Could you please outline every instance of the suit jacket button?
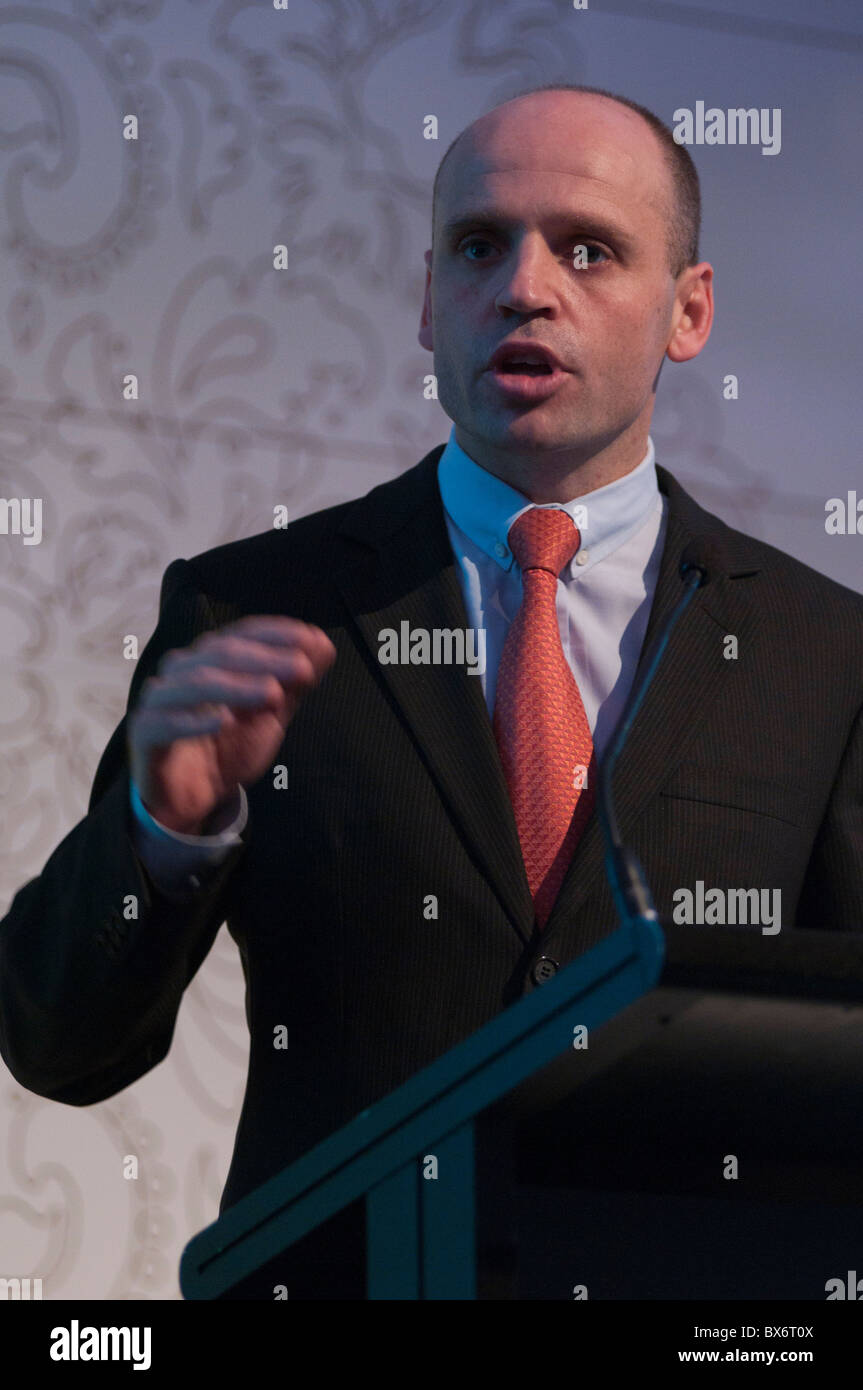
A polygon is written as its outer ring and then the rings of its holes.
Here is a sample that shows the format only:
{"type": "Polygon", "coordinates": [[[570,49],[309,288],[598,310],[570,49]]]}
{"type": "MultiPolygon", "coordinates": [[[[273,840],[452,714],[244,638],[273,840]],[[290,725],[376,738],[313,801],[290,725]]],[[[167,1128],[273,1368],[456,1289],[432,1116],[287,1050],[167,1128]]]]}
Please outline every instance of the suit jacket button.
{"type": "Polygon", "coordinates": [[[532,971],[532,978],[536,984],[540,984],[552,978],[559,968],[559,963],[550,957],[542,956],[534,964],[532,971]]]}

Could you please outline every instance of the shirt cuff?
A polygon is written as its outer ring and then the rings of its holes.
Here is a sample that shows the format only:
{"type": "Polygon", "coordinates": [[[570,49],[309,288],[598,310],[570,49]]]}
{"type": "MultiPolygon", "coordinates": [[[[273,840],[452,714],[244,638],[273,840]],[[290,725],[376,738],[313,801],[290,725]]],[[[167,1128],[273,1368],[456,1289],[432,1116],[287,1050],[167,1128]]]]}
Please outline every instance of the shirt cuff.
{"type": "Polygon", "coordinates": [[[241,842],[241,833],[248,821],[248,802],[244,788],[240,786],[232,799],[210,817],[207,822],[208,834],[194,835],[172,831],[157,821],[145,808],[134,780],[130,778],[130,799],[135,822],[135,845],[156,886],[171,892],[196,891],[202,878],[219,865],[232,847],[241,842]]]}

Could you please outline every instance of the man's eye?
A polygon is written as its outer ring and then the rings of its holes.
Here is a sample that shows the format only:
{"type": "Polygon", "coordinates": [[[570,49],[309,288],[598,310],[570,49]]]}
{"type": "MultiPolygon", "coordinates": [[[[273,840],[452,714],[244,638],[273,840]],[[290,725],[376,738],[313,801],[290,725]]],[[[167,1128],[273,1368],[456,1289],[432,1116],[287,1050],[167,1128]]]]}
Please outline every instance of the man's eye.
{"type": "Polygon", "coordinates": [[[479,237],[471,237],[462,244],[462,251],[467,251],[470,247],[478,245],[483,246],[490,246],[489,242],[483,238],[479,237]]]}
{"type": "Polygon", "coordinates": [[[607,258],[607,254],[602,247],[592,243],[586,242],[576,242],[572,248],[571,256],[574,263],[578,263],[582,264],[586,261],[588,265],[594,264],[598,264],[598,262],[591,260],[591,254],[596,253],[607,258]]]}

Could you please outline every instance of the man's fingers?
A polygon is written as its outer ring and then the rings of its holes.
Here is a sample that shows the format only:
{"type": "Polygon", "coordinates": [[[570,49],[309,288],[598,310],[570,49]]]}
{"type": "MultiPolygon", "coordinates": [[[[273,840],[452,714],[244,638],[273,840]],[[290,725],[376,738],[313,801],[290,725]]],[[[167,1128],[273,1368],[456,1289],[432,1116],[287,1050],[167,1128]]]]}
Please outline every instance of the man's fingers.
{"type": "Polygon", "coordinates": [[[335,657],[335,647],[324,631],[316,625],[282,615],[250,615],[227,625],[213,633],[204,634],[201,640],[226,636],[237,636],[277,646],[299,645],[308,650],[323,653],[328,650],[335,657]]]}
{"type": "Polygon", "coordinates": [[[197,664],[176,664],[169,673],[150,677],[143,685],[141,699],[149,708],[174,707],[193,707],[202,703],[213,702],[247,708],[267,704],[285,692],[298,691],[314,683],[316,674],[306,653],[297,651],[278,660],[278,672],[271,669],[260,674],[242,674],[238,668],[236,675],[223,667],[197,664]]]}
{"type": "Polygon", "coordinates": [[[322,630],[301,625],[303,630],[268,639],[266,629],[254,639],[226,629],[204,634],[191,646],[166,652],[160,663],[160,673],[170,673],[204,662],[208,665],[249,672],[272,672],[281,678],[281,671],[291,672],[290,660],[299,652],[306,656],[316,677],[320,678],[335,660],[336,648],[322,630]]]}

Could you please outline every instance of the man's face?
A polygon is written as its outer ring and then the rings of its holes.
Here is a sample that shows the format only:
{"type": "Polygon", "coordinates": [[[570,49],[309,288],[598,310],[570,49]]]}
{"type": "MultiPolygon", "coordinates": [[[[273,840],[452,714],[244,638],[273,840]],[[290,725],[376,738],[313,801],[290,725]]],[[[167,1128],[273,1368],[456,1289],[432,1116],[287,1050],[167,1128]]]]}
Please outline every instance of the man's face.
{"type": "Polygon", "coordinates": [[[639,115],[608,100],[585,94],[543,93],[511,102],[481,119],[450,156],[441,176],[433,253],[426,253],[427,287],[419,340],[433,352],[440,404],[455,423],[458,443],[490,471],[501,457],[539,458],[560,450],[574,467],[599,453],[628,430],[642,436],[632,467],[644,452],[656,376],[684,307],[667,256],[669,177],[657,138],[639,115]],[[557,357],[564,370],[545,377],[488,369],[494,351],[511,338],[543,345],[557,357]],[[574,252],[579,245],[587,265],[577,266],[574,252]]]}

